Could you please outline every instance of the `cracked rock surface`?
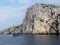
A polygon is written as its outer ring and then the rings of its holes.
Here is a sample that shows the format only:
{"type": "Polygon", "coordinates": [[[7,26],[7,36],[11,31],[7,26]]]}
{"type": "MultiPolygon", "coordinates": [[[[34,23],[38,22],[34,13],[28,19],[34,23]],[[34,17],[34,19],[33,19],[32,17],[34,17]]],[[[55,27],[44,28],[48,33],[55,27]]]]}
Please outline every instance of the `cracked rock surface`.
{"type": "Polygon", "coordinates": [[[58,6],[49,5],[41,4],[37,4],[33,5],[27,9],[27,12],[24,20],[23,27],[23,32],[26,33],[56,33],[60,32],[60,7],[58,6]]]}

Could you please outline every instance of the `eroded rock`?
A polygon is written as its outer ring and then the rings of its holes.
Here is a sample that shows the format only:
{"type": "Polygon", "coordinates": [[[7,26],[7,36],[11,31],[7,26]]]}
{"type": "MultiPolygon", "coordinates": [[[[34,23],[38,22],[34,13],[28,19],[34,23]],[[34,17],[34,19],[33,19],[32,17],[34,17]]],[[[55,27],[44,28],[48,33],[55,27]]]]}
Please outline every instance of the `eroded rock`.
{"type": "Polygon", "coordinates": [[[60,20],[60,7],[51,5],[40,4],[36,4],[34,5],[33,5],[27,9],[27,11],[24,21],[23,25],[24,27],[23,26],[24,30],[23,28],[24,32],[25,34],[26,32],[29,33],[57,33],[57,29],[58,30],[60,31],[60,22],[59,24],[60,20]],[[32,29],[32,27],[33,27],[33,28],[32,29]]]}

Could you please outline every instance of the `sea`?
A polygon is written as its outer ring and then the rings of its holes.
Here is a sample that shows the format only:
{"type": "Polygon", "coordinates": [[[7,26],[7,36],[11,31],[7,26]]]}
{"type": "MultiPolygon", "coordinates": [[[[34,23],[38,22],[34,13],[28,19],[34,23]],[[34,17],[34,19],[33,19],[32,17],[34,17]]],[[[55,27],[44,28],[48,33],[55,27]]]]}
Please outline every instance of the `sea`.
{"type": "Polygon", "coordinates": [[[21,35],[17,36],[9,35],[0,35],[0,45],[60,45],[60,35],[56,36],[58,35],[21,35]]]}

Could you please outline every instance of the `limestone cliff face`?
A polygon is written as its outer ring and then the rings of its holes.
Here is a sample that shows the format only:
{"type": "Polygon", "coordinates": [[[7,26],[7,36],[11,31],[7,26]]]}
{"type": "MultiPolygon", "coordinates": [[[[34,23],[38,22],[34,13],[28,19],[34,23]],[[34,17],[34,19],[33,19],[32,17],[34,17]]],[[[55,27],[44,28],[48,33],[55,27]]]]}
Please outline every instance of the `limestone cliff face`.
{"type": "Polygon", "coordinates": [[[27,9],[27,12],[25,18],[23,22],[23,33],[56,33],[60,32],[60,7],[51,5],[40,4],[37,4],[33,5],[27,9]]]}
{"type": "Polygon", "coordinates": [[[27,9],[27,11],[25,17],[23,21],[22,26],[21,25],[19,26],[13,27],[6,30],[5,32],[10,33],[22,33],[20,32],[25,33],[34,33],[32,34],[37,33],[60,33],[60,7],[58,6],[49,5],[41,4],[37,4],[33,5],[27,9]]]}

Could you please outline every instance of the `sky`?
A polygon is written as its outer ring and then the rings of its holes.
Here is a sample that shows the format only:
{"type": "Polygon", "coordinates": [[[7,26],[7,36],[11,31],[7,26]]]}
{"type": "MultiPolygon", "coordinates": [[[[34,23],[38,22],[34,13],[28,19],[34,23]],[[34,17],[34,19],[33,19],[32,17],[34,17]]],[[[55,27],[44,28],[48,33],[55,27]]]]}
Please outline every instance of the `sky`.
{"type": "Polygon", "coordinates": [[[0,0],[0,30],[2,30],[6,28],[14,26],[19,25],[23,22],[24,16],[25,18],[27,8],[33,4],[37,3],[50,4],[56,5],[60,5],[60,0],[0,0]]]}

